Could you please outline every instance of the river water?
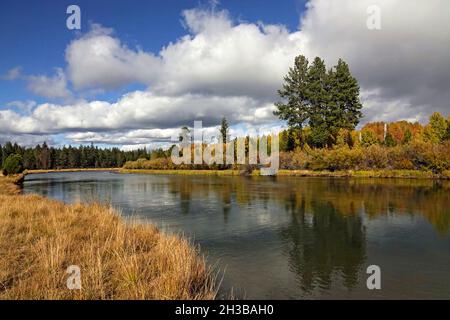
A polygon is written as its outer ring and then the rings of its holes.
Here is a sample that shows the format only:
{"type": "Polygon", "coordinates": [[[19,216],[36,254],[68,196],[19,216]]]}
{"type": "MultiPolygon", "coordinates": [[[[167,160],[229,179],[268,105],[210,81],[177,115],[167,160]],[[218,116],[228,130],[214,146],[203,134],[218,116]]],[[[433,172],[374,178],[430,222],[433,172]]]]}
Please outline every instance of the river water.
{"type": "Polygon", "coordinates": [[[223,277],[220,295],[252,299],[350,299],[404,298],[416,299],[441,298],[450,299],[450,182],[428,180],[313,178],[293,177],[234,177],[122,174],[107,172],[79,172],[75,173],[52,173],[27,175],[24,185],[24,193],[36,193],[70,203],[100,201],[116,207],[124,216],[133,216],[153,223],[166,232],[183,234],[199,245],[211,265],[218,267],[223,277]],[[366,272],[369,265],[378,265],[381,271],[381,290],[368,290],[366,283],[369,276],[366,272]]]}

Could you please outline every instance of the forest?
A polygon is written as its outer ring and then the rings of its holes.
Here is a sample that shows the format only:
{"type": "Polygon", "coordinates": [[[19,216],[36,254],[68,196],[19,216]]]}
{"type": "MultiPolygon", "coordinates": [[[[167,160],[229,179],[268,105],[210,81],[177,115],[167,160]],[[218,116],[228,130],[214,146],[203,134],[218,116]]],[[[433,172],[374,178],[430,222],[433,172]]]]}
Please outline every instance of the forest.
{"type": "Polygon", "coordinates": [[[161,149],[150,151],[144,148],[130,151],[123,151],[118,148],[99,148],[93,145],[81,145],[77,147],[70,146],[59,148],[48,146],[45,142],[41,145],[33,147],[23,147],[15,143],[7,142],[2,146],[0,144],[0,167],[3,167],[8,157],[15,158],[21,168],[30,170],[37,169],[42,169],[46,170],[51,169],[80,168],[108,168],[121,167],[127,161],[132,161],[141,158],[147,158],[158,157],[165,153],[161,149]]]}

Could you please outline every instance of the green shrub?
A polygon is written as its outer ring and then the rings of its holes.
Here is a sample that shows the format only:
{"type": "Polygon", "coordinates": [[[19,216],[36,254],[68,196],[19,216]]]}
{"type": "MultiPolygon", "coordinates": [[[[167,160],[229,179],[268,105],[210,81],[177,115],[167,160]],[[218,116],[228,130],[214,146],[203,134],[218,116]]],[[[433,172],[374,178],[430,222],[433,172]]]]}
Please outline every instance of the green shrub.
{"type": "Polygon", "coordinates": [[[361,134],[361,145],[365,147],[369,147],[369,146],[378,144],[378,140],[376,134],[371,130],[363,130],[361,134]]]}
{"type": "Polygon", "coordinates": [[[17,154],[12,154],[7,157],[3,163],[3,174],[5,175],[18,174],[23,172],[23,161],[21,156],[17,154]]]}

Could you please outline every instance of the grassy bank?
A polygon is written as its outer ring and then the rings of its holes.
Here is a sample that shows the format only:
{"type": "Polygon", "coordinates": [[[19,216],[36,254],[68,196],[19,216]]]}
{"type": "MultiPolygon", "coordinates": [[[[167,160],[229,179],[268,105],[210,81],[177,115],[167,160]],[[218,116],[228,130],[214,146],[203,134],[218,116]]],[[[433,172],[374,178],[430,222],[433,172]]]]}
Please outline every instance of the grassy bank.
{"type": "Polygon", "coordinates": [[[297,170],[279,170],[278,175],[281,176],[294,176],[317,177],[353,177],[376,178],[395,178],[418,179],[450,179],[450,171],[445,171],[441,174],[436,174],[431,171],[409,170],[395,170],[381,169],[379,170],[350,170],[328,171],[297,170]]]}
{"type": "MultiPolygon", "coordinates": [[[[191,170],[187,169],[183,170],[179,169],[120,169],[119,172],[122,173],[127,173],[150,174],[159,174],[182,175],[192,175],[227,176],[237,176],[242,175],[242,171],[238,170],[191,170]]],[[[253,171],[251,175],[259,175],[259,171],[253,171]]]]}
{"type": "Polygon", "coordinates": [[[21,177],[7,178],[0,176],[0,299],[211,299],[215,297],[215,280],[211,271],[196,249],[185,239],[160,233],[154,226],[127,222],[110,208],[99,204],[84,204],[68,205],[36,195],[19,195],[20,190],[15,184],[21,177]],[[65,284],[69,276],[66,272],[69,265],[80,266],[82,290],[69,290],[65,284]]]}
{"type": "MultiPolygon", "coordinates": [[[[290,170],[282,169],[278,171],[278,176],[290,176],[313,177],[354,177],[377,178],[396,178],[419,179],[450,179],[450,171],[445,171],[441,174],[436,174],[430,171],[410,170],[344,170],[334,171],[294,170],[290,170]]],[[[243,175],[242,171],[236,170],[187,170],[189,169],[181,170],[169,169],[165,170],[161,169],[119,169],[120,173],[153,174],[186,175],[197,175],[220,176],[239,176],[243,175]]],[[[259,170],[255,170],[250,174],[253,176],[259,176],[260,174],[259,170]]]]}

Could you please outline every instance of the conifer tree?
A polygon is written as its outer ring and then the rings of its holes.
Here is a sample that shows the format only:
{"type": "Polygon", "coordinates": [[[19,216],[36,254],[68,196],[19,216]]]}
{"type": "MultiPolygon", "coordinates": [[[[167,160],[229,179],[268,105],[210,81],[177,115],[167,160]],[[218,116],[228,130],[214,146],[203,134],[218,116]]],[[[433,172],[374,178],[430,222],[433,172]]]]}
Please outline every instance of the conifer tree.
{"type": "Polygon", "coordinates": [[[307,86],[308,82],[307,78],[308,74],[308,60],[302,55],[295,58],[294,67],[290,68],[288,73],[284,78],[284,83],[282,87],[278,92],[279,96],[283,99],[283,101],[275,103],[277,110],[273,113],[281,119],[287,121],[289,127],[301,133],[303,126],[310,116],[310,109],[309,111],[310,104],[308,100],[308,91],[307,86]]]}
{"type": "Polygon", "coordinates": [[[317,56],[311,65],[304,56],[297,56],[294,66],[285,77],[283,86],[278,92],[283,101],[275,103],[277,110],[273,113],[281,119],[286,120],[290,129],[301,129],[307,122],[311,128],[310,142],[317,147],[330,146],[335,143],[340,129],[354,130],[362,115],[361,110],[362,106],[359,95],[360,89],[357,80],[352,76],[347,64],[341,58],[335,67],[327,72],[325,62],[317,56]]]}

